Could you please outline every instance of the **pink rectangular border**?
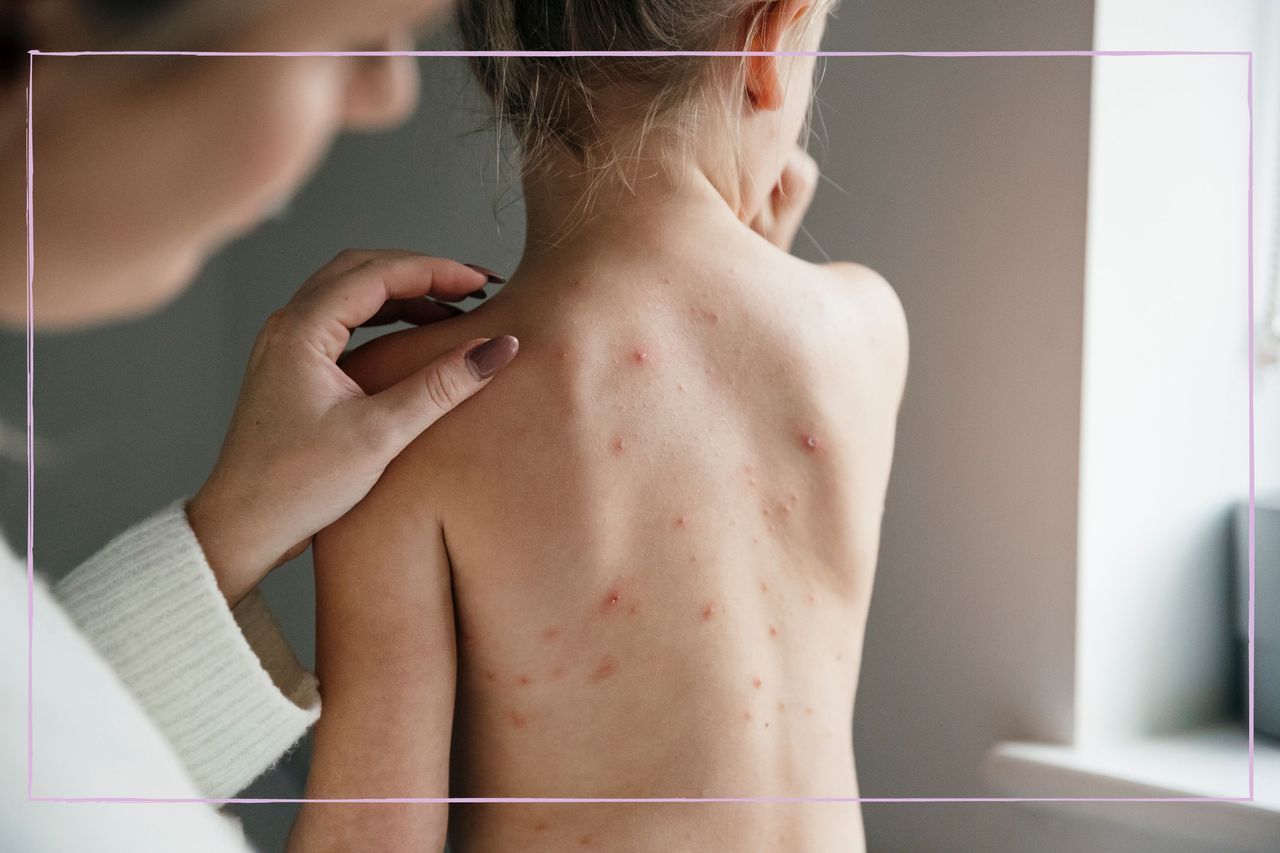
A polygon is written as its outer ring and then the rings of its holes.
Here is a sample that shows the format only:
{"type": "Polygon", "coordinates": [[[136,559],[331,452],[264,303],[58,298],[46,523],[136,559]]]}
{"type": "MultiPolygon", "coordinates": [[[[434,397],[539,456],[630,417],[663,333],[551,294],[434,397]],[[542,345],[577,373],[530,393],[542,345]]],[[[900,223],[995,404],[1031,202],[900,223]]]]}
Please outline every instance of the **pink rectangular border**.
{"type": "Polygon", "coordinates": [[[740,51],[348,51],[337,52],[317,51],[30,51],[28,67],[26,138],[27,315],[26,322],[27,544],[28,639],[27,800],[31,802],[92,803],[162,803],[257,804],[318,802],[335,803],[745,803],[826,803],[1133,802],[1251,802],[1255,800],[1254,688],[1255,585],[1254,290],[1254,180],[1253,51],[1150,51],[1128,50],[1092,51],[740,51]],[[35,57],[116,56],[273,57],[356,57],[389,56],[423,57],[534,56],[576,57],[713,56],[771,56],[795,57],[919,57],[923,58],[1239,56],[1247,60],[1248,144],[1248,218],[1249,465],[1248,749],[1249,771],[1248,797],[877,797],[600,798],[420,798],[272,799],[246,798],[66,798],[33,796],[34,762],[33,732],[34,522],[34,317],[33,124],[32,111],[35,57]]]}

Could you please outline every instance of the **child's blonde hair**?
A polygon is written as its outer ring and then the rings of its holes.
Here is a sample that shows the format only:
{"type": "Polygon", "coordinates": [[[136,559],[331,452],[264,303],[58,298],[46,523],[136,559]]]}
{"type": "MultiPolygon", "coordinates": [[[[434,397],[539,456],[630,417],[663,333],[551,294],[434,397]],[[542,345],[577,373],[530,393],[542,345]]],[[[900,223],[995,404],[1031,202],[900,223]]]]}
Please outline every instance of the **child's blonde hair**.
{"type": "MultiPolygon", "coordinates": [[[[665,156],[682,154],[690,141],[711,132],[732,133],[746,67],[743,57],[646,56],[631,57],[473,57],[472,69],[494,103],[499,127],[510,127],[519,145],[526,170],[557,150],[570,154],[587,172],[599,177],[641,157],[656,134],[663,136],[665,156]]],[[[761,0],[461,0],[457,17],[465,49],[492,51],[610,51],[647,52],[748,50],[775,4],[761,0]]],[[[812,19],[830,9],[834,0],[813,0],[807,13],[812,19]]]]}

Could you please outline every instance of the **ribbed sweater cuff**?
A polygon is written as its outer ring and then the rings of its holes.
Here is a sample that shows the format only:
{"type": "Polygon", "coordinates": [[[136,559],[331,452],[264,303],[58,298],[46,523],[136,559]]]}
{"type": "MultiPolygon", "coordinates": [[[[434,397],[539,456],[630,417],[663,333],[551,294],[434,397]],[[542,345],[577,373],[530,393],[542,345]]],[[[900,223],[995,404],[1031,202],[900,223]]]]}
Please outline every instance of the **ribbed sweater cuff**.
{"type": "Polygon", "coordinates": [[[67,612],[165,734],[201,791],[211,797],[230,796],[243,789],[296,743],[320,713],[316,678],[302,667],[256,591],[231,610],[226,604],[186,517],[183,502],[178,502],[118,537],[57,585],[54,591],[67,612]]]}

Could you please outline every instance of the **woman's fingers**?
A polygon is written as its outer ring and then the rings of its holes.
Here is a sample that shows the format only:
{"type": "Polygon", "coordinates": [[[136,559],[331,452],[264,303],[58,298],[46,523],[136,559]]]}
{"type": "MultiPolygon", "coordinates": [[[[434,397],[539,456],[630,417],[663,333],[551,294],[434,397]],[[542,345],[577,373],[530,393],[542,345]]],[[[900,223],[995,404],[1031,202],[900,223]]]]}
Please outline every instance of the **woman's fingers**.
{"type": "Polygon", "coordinates": [[[233,604],[272,569],[366,496],[391,460],[424,429],[485,385],[490,377],[514,358],[518,345],[514,338],[479,339],[456,349],[397,385],[370,397],[335,364],[350,339],[350,330],[363,324],[402,321],[420,324],[455,316],[459,309],[426,297],[462,298],[499,279],[495,274],[453,261],[404,252],[351,251],[341,255],[303,284],[291,302],[268,318],[254,343],[233,418],[213,473],[188,504],[188,516],[221,589],[233,604]]]}
{"type": "Polygon", "coordinates": [[[483,387],[499,371],[514,359],[519,349],[519,341],[510,335],[489,339],[474,339],[458,346],[407,378],[370,398],[367,404],[374,407],[374,417],[382,425],[381,434],[397,454],[423,431],[483,387]]]}
{"type": "Polygon", "coordinates": [[[404,253],[390,253],[369,258],[349,269],[316,285],[305,287],[283,311],[301,326],[300,334],[314,342],[330,359],[336,360],[349,341],[349,330],[356,328],[375,316],[390,301],[421,297],[460,298],[480,290],[492,277],[488,274],[453,260],[404,253]]]}
{"type": "Polygon", "coordinates": [[[380,326],[398,322],[403,322],[421,326],[459,316],[466,312],[455,306],[438,302],[426,297],[409,299],[390,300],[370,318],[361,324],[364,327],[380,326]]]}
{"type": "Polygon", "coordinates": [[[414,256],[421,254],[401,250],[387,249],[377,250],[349,248],[339,252],[304,282],[296,292],[292,301],[298,301],[313,293],[334,279],[373,259],[414,256]]]}
{"type": "MultiPolygon", "coordinates": [[[[334,279],[372,261],[379,260],[395,260],[432,259],[432,257],[418,252],[390,249],[376,250],[348,248],[338,253],[307,280],[299,289],[295,295],[295,301],[322,288],[334,279]]],[[[463,265],[485,276],[488,284],[504,284],[506,279],[491,269],[480,265],[468,263],[463,265]]],[[[460,299],[473,294],[469,291],[461,291],[455,294],[440,292],[433,294],[438,298],[446,298],[460,299]]]]}

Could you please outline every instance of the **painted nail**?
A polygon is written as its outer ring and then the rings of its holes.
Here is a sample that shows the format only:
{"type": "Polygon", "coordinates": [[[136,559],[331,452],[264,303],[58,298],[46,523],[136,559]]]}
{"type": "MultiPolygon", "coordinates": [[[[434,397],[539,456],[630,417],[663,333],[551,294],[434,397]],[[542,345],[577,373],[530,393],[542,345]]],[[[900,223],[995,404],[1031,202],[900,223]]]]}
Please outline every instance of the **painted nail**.
{"type": "Polygon", "coordinates": [[[494,271],[482,266],[468,263],[464,265],[473,270],[486,276],[489,284],[503,284],[508,280],[494,271]]]}
{"type": "Polygon", "coordinates": [[[472,292],[468,294],[468,298],[484,299],[487,295],[483,288],[472,292]]]}
{"type": "Polygon", "coordinates": [[[488,379],[510,363],[518,353],[519,343],[515,336],[505,335],[490,340],[478,345],[468,352],[465,359],[472,374],[478,380],[488,379]]]}

